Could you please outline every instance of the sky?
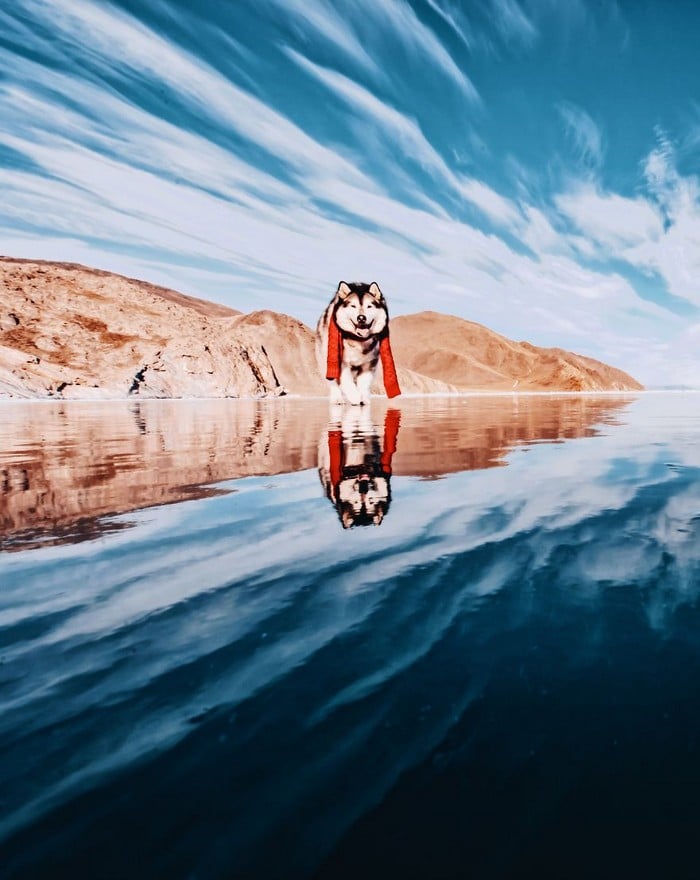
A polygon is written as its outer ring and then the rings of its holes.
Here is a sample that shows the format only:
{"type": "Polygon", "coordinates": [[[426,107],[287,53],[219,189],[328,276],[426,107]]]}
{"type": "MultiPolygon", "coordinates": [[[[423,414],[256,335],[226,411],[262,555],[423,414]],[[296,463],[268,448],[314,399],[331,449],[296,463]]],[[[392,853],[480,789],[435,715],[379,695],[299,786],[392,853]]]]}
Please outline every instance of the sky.
{"type": "Polygon", "coordinates": [[[623,368],[648,386],[700,385],[700,58],[700,3],[689,0],[166,0],[0,0],[0,254],[78,262],[158,283],[246,311],[267,308],[291,314],[313,326],[341,280],[378,282],[394,315],[432,309],[479,322],[513,339],[574,350],[623,368]]]}

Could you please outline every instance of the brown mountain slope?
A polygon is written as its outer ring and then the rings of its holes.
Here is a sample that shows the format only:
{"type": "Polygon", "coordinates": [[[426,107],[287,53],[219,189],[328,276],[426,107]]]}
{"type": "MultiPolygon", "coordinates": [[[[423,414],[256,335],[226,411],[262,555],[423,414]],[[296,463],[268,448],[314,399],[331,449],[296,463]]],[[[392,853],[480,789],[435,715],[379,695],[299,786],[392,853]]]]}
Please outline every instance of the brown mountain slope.
{"type": "Polygon", "coordinates": [[[0,395],[15,397],[113,398],[131,395],[143,397],[232,397],[276,394],[281,390],[269,360],[261,346],[242,332],[223,324],[239,312],[132,279],[75,265],[3,258],[0,262],[0,395]]]}
{"type": "Polygon", "coordinates": [[[242,314],[239,310],[223,305],[187,295],[152,283],[75,263],[14,258],[0,255],[0,280],[4,275],[5,263],[11,274],[13,268],[26,267],[25,278],[31,281],[31,277],[51,276],[53,272],[71,274],[80,279],[85,287],[89,286],[98,292],[108,286],[113,287],[123,281],[122,290],[128,297],[131,292],[136,304],[141,294],[145,293],[155,298],[160,298],[192,309],[208,317],[229,317],[242,314]]]}
{"type": "Polygon", "coordinates": [[[439,378],[462,390],[510,391],[516,389],[520,391],[587,391],[640,390],[643,386],[626,373],[595,360],[555,348],[540,348],[525,342],[512,341],[476,323],[430,311],[392,318],[391,329],[392,346],[397,362],[425,376],[439,378]]]}

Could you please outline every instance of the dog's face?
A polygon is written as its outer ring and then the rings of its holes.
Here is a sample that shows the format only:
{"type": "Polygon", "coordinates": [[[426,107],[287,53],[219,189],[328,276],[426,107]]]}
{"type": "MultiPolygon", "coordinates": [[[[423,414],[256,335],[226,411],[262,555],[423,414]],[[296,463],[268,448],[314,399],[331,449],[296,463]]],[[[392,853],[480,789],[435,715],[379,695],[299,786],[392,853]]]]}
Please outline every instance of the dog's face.
{"type": "Polygon", "coordinates": [[[381,524],[390,504],[390,490],[388,478],[383,475],[373,475],[369,473],[361,473],[344,479],[338,484],[336,505],[343,528],[347,529],[359,525],[381,524]]]}
{"type": "Polygon", "coordinates": [[[368,284],[357,283],[349,284],[341,281],[336,294],[337,305],[335,312],[335,320],[341,332],[362,339],[380,335],[386,328],[388,320],[388,313],[383,294],[376,283],[368,284]]]}

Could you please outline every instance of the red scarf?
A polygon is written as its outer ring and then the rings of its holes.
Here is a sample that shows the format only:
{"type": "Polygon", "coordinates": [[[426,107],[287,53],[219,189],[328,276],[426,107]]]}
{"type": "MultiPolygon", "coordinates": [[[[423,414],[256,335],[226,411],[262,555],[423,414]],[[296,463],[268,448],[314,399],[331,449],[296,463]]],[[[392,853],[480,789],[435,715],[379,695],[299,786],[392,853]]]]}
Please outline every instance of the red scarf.
{"type": "MultiPolygon", "coordinates": [[[[328,332],[327,364],[326,379],[339,381],[341,370],[343,339],[334,317],[329,323],[328,332]]],[[[384,385],[387,397],[392,398],[401,394],[388,333],[388,331],[380,341],[380,357],[382,365],[384,385]]]]}

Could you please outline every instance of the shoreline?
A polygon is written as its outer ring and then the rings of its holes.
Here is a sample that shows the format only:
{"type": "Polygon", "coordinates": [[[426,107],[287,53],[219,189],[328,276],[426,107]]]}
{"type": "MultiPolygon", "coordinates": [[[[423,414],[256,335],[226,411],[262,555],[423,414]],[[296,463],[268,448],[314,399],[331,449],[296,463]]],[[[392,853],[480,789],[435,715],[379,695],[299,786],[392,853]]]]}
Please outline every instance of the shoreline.
{"type": "MultiPolygon", "coordinates": [[[[477,391],[423,393],[407,393],[391,400],[383,395],[372,395],[372,402],[384,401],[392,406],[400,406],[403,400],[457,400],[490,397],[499,398],[554,397],[608,397],[680,394],[700,394],[699,389],[664,389],[577,391],[554,390],[550,391],[477,391]]],[[[0,406],[23,404],[92,404],[173,402],[192,403],[233,402],[278,403],[306,401],[325,402],[330,403],[325,395],[288,395],[283,396],[239,397],[111,397],[71,398],[49,397],[0,397],[0,406]]]]}

